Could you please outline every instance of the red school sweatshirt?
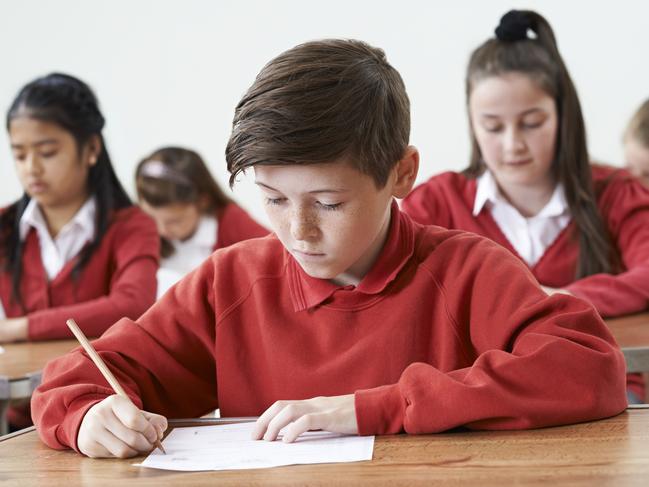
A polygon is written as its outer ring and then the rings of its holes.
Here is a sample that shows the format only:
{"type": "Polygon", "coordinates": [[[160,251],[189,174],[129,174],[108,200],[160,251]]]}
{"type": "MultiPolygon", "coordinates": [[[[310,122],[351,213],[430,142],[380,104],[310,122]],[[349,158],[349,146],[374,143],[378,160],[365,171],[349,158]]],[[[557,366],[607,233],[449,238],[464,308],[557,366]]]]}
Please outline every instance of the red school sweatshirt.
{"type": "Polygon", "coordinates": [[[246,239],[261,237],[268,235],[269,231],[257,222],[240,207],[234,203],[230,203],[217,211],[216,216],[218,224],[217,229],[217,237],[214,250],[225,247],[246,239]]]}
{"type": "MultiPolygon", "coordinates": [[[[171,290],[136,322],[124,318],[93,344],[137,406],[172,418],[198,416],[220,406],[222,416],[259,415],[276,400],[354,393],[359,434],[416,433],[439,432],[462,425],[477,429],[512,429],[548,426],[598,419],[620,413],[626,406],[623,356],[596,311],[584,301],[565,295],[546,296],[526,267],[504,249],[485,238],[464,232],[417,225],[394,204],[388,239],[378,259],[358,287],[340,286],[307,275],[274,235],[245,241],[218,251],[171,290]]],[[[85,353],[78,349],[47,364],[41,385],[32,397],[32,413],[41,438],[53,448],[77,447],[77,433],[84,415],[91,406],[113,393],[85,353]]]]}
{"type": "MultiPolygon", "coordinates": [[[[575,225],[572,221],[550,246],[531,270],[540,283],[547,286],[566,289],[576,296],[590,301],[604,318],[628,314],[644,310],[649,306],[649,190],[631,176],[627,171],[604,166],[592,165],[592,176],[599,210],[621,257],[624,268],[619,274],[596,274],[575,281],[575,276],[579,253],[579,244],[575,236],[575,225]]],[[[470,179],[459,173],[447,172],[433,177],[413,190],[403,201],[402,207],[416,222],[470,231],[487,237],[501,245],[518,257],[517,253],[502,232],[486,207],[475,217],[473,211],[477,184],[475,179],[470,179]]]]}
{"type": "Polygon", "coordinates": [[[86,335],[92,337],[99,336],[110,326],[122,317],[137,318],[154,302],[156,290],[156,273],[159,257],[159,239],[154,222],[138,208],[133,206],[115,212],[106,233],[77,278],[73,279],[72,272],[77,259],[70,260],[53,280],[49,281],[41,259],[39,240],[36,230],[32,228],[26,238],[22,257],[23,269],[20,287],[24,311],[12,297],[11,273],[7,272],[0,273],[0,295],[7,317],[28,316],[28,331],[30,340],[47,340],[73,337],[65,323],[68,318],[74,318],[86,335]]]}

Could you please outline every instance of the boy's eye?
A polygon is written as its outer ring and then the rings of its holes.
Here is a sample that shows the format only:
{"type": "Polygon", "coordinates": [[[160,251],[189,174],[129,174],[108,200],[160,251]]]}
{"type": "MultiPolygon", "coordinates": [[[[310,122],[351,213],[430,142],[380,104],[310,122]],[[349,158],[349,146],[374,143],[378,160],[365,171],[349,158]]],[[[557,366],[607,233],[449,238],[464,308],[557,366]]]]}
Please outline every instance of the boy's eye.
{"type": "Polygon", "coordinates": [[[265,200],[266,204],[273,205],[278,205],[285,201],[285,198],[274,198],[266,197],[265,200]]]}
{"type": "Polygon", "coordinates": [[[333,211],[339,209],[342,205],[342,203],[328,204],[320,202],[317,202],[318,205],[324,209],[329,211],[333,211]]]}

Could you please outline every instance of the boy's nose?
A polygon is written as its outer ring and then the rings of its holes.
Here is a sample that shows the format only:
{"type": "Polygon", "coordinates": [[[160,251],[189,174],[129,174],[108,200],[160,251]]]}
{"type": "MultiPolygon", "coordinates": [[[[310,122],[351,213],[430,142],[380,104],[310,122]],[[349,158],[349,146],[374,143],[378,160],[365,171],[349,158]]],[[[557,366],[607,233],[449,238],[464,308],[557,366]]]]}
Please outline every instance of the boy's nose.
{"type": "Polygon", "coordinates": [[[294,239],[299,240],[311,240],[318,235],[318,231],[317,218],[313,215],[304,211],[298,210],[293,215],[291,219],[290,226],[291,233],[294,239]]]}

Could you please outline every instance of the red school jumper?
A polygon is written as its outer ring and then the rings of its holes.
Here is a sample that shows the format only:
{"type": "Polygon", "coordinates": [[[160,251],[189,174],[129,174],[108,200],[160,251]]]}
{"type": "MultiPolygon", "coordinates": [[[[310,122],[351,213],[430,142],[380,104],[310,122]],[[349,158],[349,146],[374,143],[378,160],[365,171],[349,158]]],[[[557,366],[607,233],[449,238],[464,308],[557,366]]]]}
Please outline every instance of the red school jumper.
{"type": "MultiPolygon", "coordinates": [[[[511,429],[547,426],[591,420],[615,415],[626,408],[623,356],[597,312],[585,302],[566,295],[546,296],[526,267],[500,246],[473,234],[417,225],[393,203],[389,237],[376,263],[358,286],[340,286],[307,275],[274,235],[245,241],[218,251],[159,300],[136,322],[124,318],[93,344],[137,406],[170,417],[196,417],[219,406],[223,416],[259,415],[276,400],[354,393],[359,434],[416,433],[439,432],[462,425],[476,429],[511,429]]],[[[41,438],[53,448],[77,448],[77,432],[89,407],[114,393],[83,351],[78,349],[48,364],[43,374],[43,381],[32,398],[33,415],[41,438]]]]}
{"type": "Polygon", "coordinates": [[[23,270],[20,287],[24,310],[11,297],[11,275],[7,272],[0,273],[0,295],[7,317],[28,316],[28,331],[30,340],[47,340],[73,337],[66,324],[67,318],[73,318],[88,337],[98,337],[110,326],[122,317],[136,319],[155,301],[156,285],[156,273],[159,257],[159,239],[154,222],[136,206],[115,211],[110,225],[98,246],[75,280],[71,274],[78,259],[71,259],[53,280],[49,281],[42,262],[37,231],[32,228],[27,235],[22,256],[23,270]]]}
{"type": "MultiPolygon", "coordinates": [[[[617,275],[597,274],[575,281],[575,276],[579,252],[579,242],[574,237],[575,225],[572,221],[561,233],[531,270],[540,283],[550,287],[566,289],[576,296],[590,301],[604,318],[628,314],[644,310],[649,306],[649,190],[624,170],[609,167],[592,165],[592,176],[599,211],[621,256],[623,271],[617,275]]],[[[477,181],[455,172],[447,172],[433,177],[413,190],[403,201],[402,207],[416,222],[470,231],[488,237],[518,256],[485,206],[477,216],[473,215],[477,181]]]]}
{"type": "Polygon", "coordinates": [[[216,211],[216,218],[218,223],[217,228],[217,239],[214,248],[216,250],[250,238],[262,237],[268,235],[269,231],[264,227],[258,223],[240,207],[234,203],[230,203],[224,207],[216,211]]]}

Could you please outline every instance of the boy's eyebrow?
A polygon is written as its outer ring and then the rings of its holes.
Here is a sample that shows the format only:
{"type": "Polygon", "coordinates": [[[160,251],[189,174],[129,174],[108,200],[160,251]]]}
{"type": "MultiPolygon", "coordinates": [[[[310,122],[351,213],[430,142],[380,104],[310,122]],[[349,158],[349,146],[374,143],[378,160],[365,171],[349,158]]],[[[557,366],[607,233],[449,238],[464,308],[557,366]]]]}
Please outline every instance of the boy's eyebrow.
{"type": "Polygon", "coordinates": [[[12,143],[11,146],[13,148],[21,148],[25,146],[26,145],[31,145],[36,147],[49,144],[53,144],[58,142],[58,140],[54,139],[45,139],[36,142],[32,144],[18,144],[12,143]]]}
{"type": "MultiPolygon", "coordinates": [[[[349,191],[346,189],[328,189],[322,188],[324,189],[320,189],[309,191],[308,194],[312,194],[333,193],[343,193],[349,191]]],[[[272,191],[280,193],[282,192],[262,182],[256,181],[255,182],[258,186],[262,186],[272,191]]]]}

